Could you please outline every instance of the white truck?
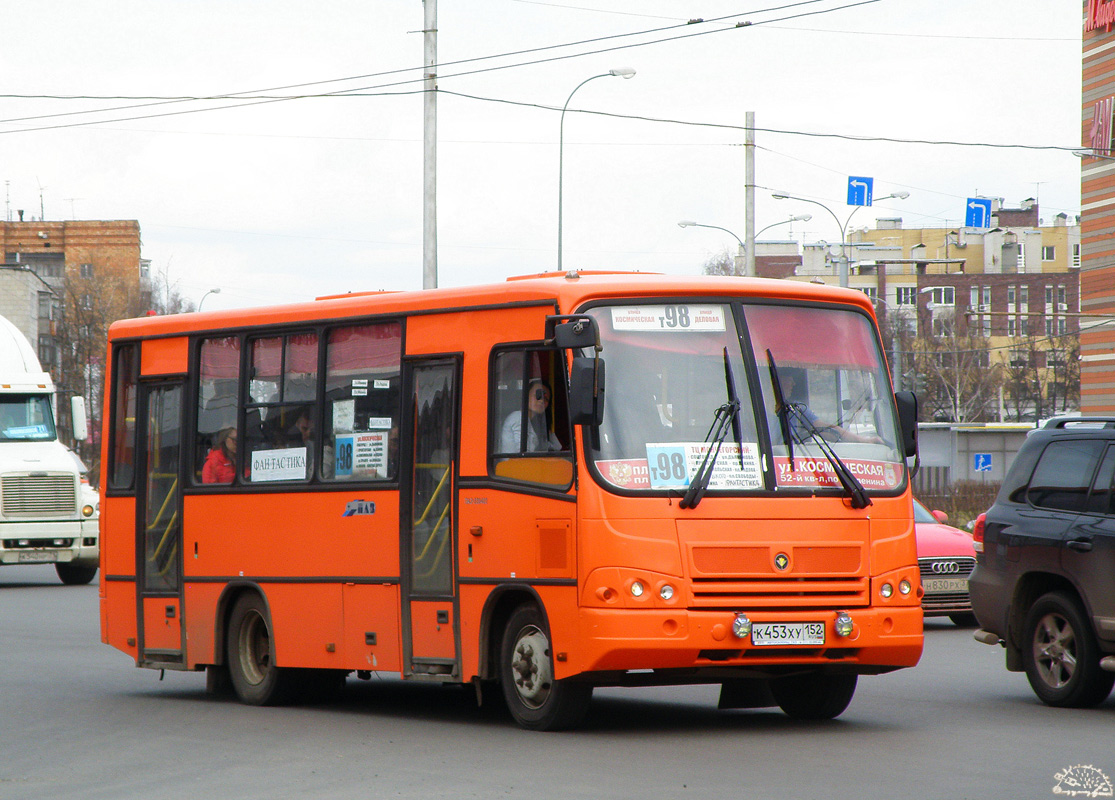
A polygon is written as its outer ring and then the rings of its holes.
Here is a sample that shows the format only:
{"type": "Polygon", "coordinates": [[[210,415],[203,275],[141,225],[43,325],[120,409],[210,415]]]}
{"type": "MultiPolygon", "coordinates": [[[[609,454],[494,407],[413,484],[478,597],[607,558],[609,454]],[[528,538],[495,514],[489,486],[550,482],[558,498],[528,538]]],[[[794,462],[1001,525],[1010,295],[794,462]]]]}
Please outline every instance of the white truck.
{"type": "MultiPolygon", "coordinates": [[[[86,470],[77,455],[58,440],[54,419],[55,390],[50,374],[43,371],[35,351],[24,335],[8,320],[0,316],[0,565],[53,563],[62,583],[73,585],[90,583],[99,566],[99,506],[97,495],[86,479],[86,470]]],[[[72,402],[75,439],[84,439],[88,431],[83,398],[75,397],[72,402]]]]}

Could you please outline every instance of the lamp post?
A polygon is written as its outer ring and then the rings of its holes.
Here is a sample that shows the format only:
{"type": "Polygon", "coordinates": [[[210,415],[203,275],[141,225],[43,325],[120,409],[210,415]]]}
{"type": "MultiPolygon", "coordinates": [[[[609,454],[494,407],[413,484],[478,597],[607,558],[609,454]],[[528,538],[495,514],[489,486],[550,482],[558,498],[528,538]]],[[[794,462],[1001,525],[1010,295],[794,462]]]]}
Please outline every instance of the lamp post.
{"type": "MultiPolygon", "coordinates": [[[[739,271],[737,267],[740,256],[744,256],[746,252],[746,247],[744,242],[740,237],[730,230],[719,226],[704,224],[693,221],[684,220],[677,222],[678,226],[682,228],[693,227],[702,227],[720,230],[727,233],[737,240],[739,244],[740,255],[733,261],[733,275],[738,275],[739,271]]],[[[812,217],[808,214],[802,215],[793,215],[786,219],[766,226],[756,233],[756,238],[762,233],[769,229],[779,225],[791,223],[797,221],[809,221],[812,217]]]]}
{"type": "Polygon", "coordinates": [[[209,290],[204,294],[198,304],[197,311],[200,312],[203,304],[206,298],[211,294],[219,294],[222,290],[218,287],[209,290]]]}
{"type": "Polygon", "coordinates": [[[569,104],[576,92],[587,83],[598,78],[614,76],[630,79],[636,74],[635,69],[625,68],[612,69],[608,72],[589,77],[576,86],[569,95],[562,109],[559,128],[559,155],[558,220],[557,267],[558,271],[562,270],[563,177],[563,145],[564,117],[569,104]]]}
{"type": "MultiPolygon", "coordinates": [[[[826,205],[815,200],[783,193],[776,193],[771,196],[776,200],[792,199],[817,205],[825,209],[833,218],[840,230],[841,235],[840,250],[840,262],[839,285],[846,288],[849,284],[846,232],[852,217],[863,206],[856,206],[843,223],[836,214],[826,205]]],[[[905,199],[909,197],[909,192],[899,191],[877,199],[879,200],[894,199],[905,199]]]]}

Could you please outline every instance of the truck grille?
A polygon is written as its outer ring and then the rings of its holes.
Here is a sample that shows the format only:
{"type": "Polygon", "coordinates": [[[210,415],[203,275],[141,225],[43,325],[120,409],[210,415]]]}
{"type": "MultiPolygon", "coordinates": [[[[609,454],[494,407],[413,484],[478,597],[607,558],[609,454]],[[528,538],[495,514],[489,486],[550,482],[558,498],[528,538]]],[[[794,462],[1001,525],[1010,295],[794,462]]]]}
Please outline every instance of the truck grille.
{"type": "Polygon", "coordinates": [[[0,477],[0,496],[2,496],[2,512],[5,517],[46,517],[69,516],[76,514],[77,507],[76,496],[76,482],[72,474],[59,474],[29,475],[7,475],[0,477]]]}

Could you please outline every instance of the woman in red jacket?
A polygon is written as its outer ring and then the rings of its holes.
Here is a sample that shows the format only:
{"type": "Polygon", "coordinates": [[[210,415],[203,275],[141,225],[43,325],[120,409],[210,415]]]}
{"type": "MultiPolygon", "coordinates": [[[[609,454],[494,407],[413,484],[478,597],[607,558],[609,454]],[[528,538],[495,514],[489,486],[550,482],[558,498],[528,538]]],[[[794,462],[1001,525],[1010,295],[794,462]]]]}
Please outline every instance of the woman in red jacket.
{"type": "Polygon", "coordinates": [[[212,483],[227,484],[232,483],[235,476],[235,458],[237,442],[236,428],[229,427],[221,430],[216,435],[213,447],[206,458],[202,471],[202,482],[208,484],[212,483]]]}

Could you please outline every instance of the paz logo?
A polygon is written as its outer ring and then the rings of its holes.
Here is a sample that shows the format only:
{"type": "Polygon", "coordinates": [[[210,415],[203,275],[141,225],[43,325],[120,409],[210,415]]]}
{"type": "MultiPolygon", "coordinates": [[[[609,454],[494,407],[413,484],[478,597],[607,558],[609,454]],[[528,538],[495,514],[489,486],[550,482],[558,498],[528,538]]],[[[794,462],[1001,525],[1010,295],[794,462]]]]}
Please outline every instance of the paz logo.
{"type": "Polygon", "coordinates": [[[345,510],[342,516],[347,517],[358,515],[371,515],[375,513],[375,503],[371,501],[357,500],[352,500],[347,503],[345,510]]]}
{"type": "Polygon", "coordinates": [[[1058,783],[1052,789],[1052,794],[1095,798],[1100,797],[1113,797],[1113,786],[1110,780],[1103,772],[1091,765],[1077,765],[1065,769],[1054,776],[1058,783]]]}
{"type": "Polygon", "coordinates": [[[774,562],[777,569],[784,572],[789,566],[790,560],[787,554],[783,553],[780,553],[775,556],[774,562]]]}

